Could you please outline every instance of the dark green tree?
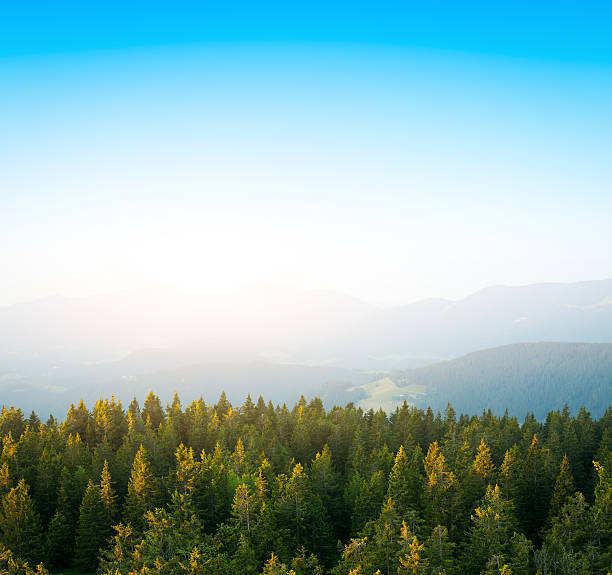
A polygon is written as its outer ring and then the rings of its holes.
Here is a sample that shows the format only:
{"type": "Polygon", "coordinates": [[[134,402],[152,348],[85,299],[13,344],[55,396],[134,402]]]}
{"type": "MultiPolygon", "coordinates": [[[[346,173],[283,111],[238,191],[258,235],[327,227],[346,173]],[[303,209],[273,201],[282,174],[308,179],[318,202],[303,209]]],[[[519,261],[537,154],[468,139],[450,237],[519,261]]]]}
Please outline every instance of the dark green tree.
{"type": "Polygon", "coordinates": [[[59,489],[57,505],[56,511],[48,527],[46,538],[46,554],[51,565],[57,567],[65,567],[70,564],[74,554],[75,538],[75,515],[73,512],[66,484],[62,484],[59,489]]]}
{"type": "Polygon", "coordinates": [[[80,509],[76,536],[75,553],[76,564],[81,571],[89,573],[95,571],[98,566],[100,552],[106,545],[112,533],[107,520],[107,511],[101,497],[99,486],[90,481],[87,487],[80,509]]]}
{"type": "Polygon", "coordinates": [[[16,486],[9,491],[2,500],[0,511],[0,539],[16,556],[33,564],[40,562],[42,547],[42,531],[40,519],[34,508],[29,492],[29,487],[22,478],[16,486]]]}

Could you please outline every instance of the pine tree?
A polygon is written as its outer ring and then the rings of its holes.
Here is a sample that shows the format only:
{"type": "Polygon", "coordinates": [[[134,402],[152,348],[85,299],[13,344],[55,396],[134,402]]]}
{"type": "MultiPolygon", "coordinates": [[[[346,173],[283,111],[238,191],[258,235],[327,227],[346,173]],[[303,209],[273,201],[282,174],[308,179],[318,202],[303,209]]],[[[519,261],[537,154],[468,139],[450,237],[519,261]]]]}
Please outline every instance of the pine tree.
{"type": "Polygon", "coordinates": [[[44,447],[36,468],[36,479],[33,485],[34,489],[32,495],[38,512],[44,525],[48,524],[55,511],[58,486],[58,478],[57,457],[56,453],[48,447],[44,447]]]}
{"type": "Polygon", "coordinates": [[[375,516],[380,511],[384,497],[385,484],[382,472],[377,470],[371,477],[369,481],[362,479],[358,495],[355,501],[354,508],[351,520],[353,532],[359,532],[371,518],[375,516]]]}
{"type": "Polygon", "coordinates": [[[250,495],[247,485],[244,483],[237,487],[234,496],[232,507],[232,513],[242,532],[247,535],[250,535],[253,519],[253,496],[250,495]]]}
{"type": "Polygon", "coordinates": [[[449,540],[448,531],[446,527],[439,525],[433,529],[431,534],[427,539],[425,543],[425,550],[424,555],[427,559],[430,566],[430,571],[432,575],[450,574],[453,570],[454,564],[454,549],[455,545],[449,540]]]}
{"type": "Polygon", "coordinates": [[[246,470],[246,455],[243,443],[240,437],[238,437],[234,450],[230,458],[232,469],[236,475],[236,476],[241,477],[246,470]]]}
{"type": "Polygon", "coordinates": [[[280,527],[287,530],[287,543],[293,552],[303,546],[309,551],[316,551],[323,561],[327,561],[333,551],[328,520],[320,498],[313,491],[308,477],[300,463],[294,465],[290,478],[282,475],[277,479],[278,497],[276,504],[280,527]]]}
{"type": "Polygon", "coordinates": [[[593,461],[598,477],[598,483],[595,489],[595,500],[591,512],[591,524],[593,544],[599,556],[598,563],[603,569],[607,564],[609,571],[612,566],[612,452],[608,452],[607,459],[600,462],[593,461]]]}
{"type": "Polygon", "coordinates": [[[4,462],[0,464],[0,498],[7,494],[10,490],[11,486],[11,479],[8,462],[4,460],[4,462]]]}
{"type": "Polygon", "coordinates": [[[519,447],[516,444],[506,451],[499,473],[499,484],[502,489],[503,494],[506,499],[515,500],[520,486],[519,481],[520,471],[522,464],[520,457],[519,447]]]}
{"type": "Polygon", "coordinates": [[[330,448],[326,444],[321,452],[317,452],[315,459],[311,464],[310,473],[311,481],[314,493],[318,495],[329,517],[334,535],[334,539],[341,539],[348,534],[348,530],[344,520],[347,512],[346,507],[342,498],[339,475],[335,469],[330,448]]]}
{"type": "Polygon", "coordinates": [[[495,469],[495,467],[492,461],[491,454],[489,447],[485,444],[484,439],[481,439],[473,464],[473,469],[475,473],[485,481],[489,481],[495,469]]]}
{"type": "Polygon", "coordinates": [[[105,547],[112,533],[107,521],[107,511],[101,497],[99,486],[90,481],[88,485],[80,508],[76,539],[75,552],[76,564],[82,572],[94,572],[98,565],[100,550],[105,547]]]}
{"type": "Polygon", "coordinates": [[[400,446],[395,458],[394,464],[389,476],[387,496],[393,500],[396,510],[402,519],[408,519],[412,526],[414,532],[415,519],[420,512],[421,504],[420,499],[423,487],[421,470],[422,452],[419,446],[415,447],[409,459],[403,447],[404,446],[400,446]]]}
{"type": "Polygon", "coordinates": [[[519,517],[524,533],[530,540],[535,541],[539,538],[539,533],[544,524],[548,514],[552,483],[549,473],[549,453],[547,449],[540,447],[537,435],[534,435],[520,474],[520,496],[518,500],[519,517]]]}
{"type": "Polygon", "coordinates": [[[571,573],[575,572],[582,573],[581,566],[586,558],[585,553],[592,527],[589,523],[589,517],[587,511],[587,504],[583,495],[577,492],[574,496],[570,497],[552,523],[551,527],[546,533],[543,548],[547,550],[553,570],[571,573]]]}
{"type": "Polygon", "coordinates": [[[30,567],[29,563],[14,555],[12,551],[0,543],[0,573],[3,575],[50,575],[41,562],[36,568],[30,567]]]}
{"type": "Polygon", "coordinates": [[[514,515],[512,502],[504,499],[498,486],[489,485],[480,506],[476,508],[472,518],[473,526],[471,532],[469,544],[463,558],[463,566],[472,573],[478,573],[485,567],[491,558],[496,557],[503,558],[506,554],[509,541],[516,528],[516,523],[514,515]]]}
{"type": "Polygon", "coordinates": [[[114,524],[117,510],[116,507],[116,495],[113,488],[107,460],[104,460],[104,463],[101,475],[100,490],[100,495],[105,511],[105,515],[106,523],[109,528],[114,524]]]}
{"type": "Polygon", "coordinates": [[[24,479],[21,479],[16,486],[9,491],[2,500],[0,511],[0,538],[16,556],[29,561],[33,564],[39,559],[42,540],[42,531],[39,517],[35,510],[29,494],[29,488],[24,479]]]}
{"type": "Polygon", "coordinates": [[[74,515],[71,508],[71,504],[66,485],[61,484],[59,489],[57,505],[56,511],[48,527],[46,539],[46,553],[51,565],[58,567],[64,567],[70,564],[74,551],[75,540],[74,515]]]}
{"type": "Polygon", "coordinates": [[[145,525],[144,516],[146,512],[154,507],[156,492],[156,488],[153,476],[150,469],[147,457],[147,453],[143,446],[141,445],[134,459],[124,506],[124,517],[126,521],[130,523],[136,532],[142,531],[145,525]]]}
{"type": "Polygon", "coordinates": [[[262,573],[262,575],[288,575],[287,566],[281,562],[277,556],[273,552],[269,559],[264,566],[262,573]]]}
{"type": "Polygon", "coordinates": [[[165,414],[158,396],[156,396],[151,390],[145,400],[141,415],[143,421],[150,426],[151,430],[157,431],[160,425],[165,419],[165,414]]]}
{"type": "Polygon", "coordinates": [[[568,458],[564,455],[559,473],[556,480],[551,503],[549,515],[551,521],[558,516],[563,506],[575,492],[572,474],[568,458]]]}
{"type": "Polygon", "coordinates": [[[85,440],[89,437],[91,418],[91,416],[82,399],[81,399],[76,409],[73,403],[70,408],[62,425],[61,430],[67,435],[79,435],[81,439],[85,440]]]}
{"type": "Polygon", "coordinates": [[[322,566],[320,565],[317,557],[313,554],[308,555],[306,549],[302,547],[299,554],[291,560],[290,569],[289,573],[293,575],[323,575],[324,571],[322,566]]]}
{"type": "Polygon", "coordinates": [[[397,570],[398,575],[406,574],[407,575],[416,575],[420,573],[424,573],[428,566],[428,561],[424,554],[425,544],[419,544],[417,537],[412,535],[404,522],[401,529],[400,542],[402,549],[402,554],[399,558],[399,566],[397,570]]]}
{"type": "Polygon", "coordinates": [[[210,533],[214,532],[219,524],[228,519],[231,511],[231,495],[228,482],[228,471],[225,461],[224,455],[219,443],[217,443],[213,453],[208,455],[202,452],[202,461],[195,482],[193,495],[194,503],[197,509],[205,530],[210,533]]]}
{"type": "Polygon", "coordinates": [[[194,460],[194,453],[192,448],[187,448],[182,442],[176,450],[175,454],[176,462],[176,466],[172,483],[175,489],[185,496],[192,493],[194,489],[199,467],[198,463],[194,460]]]}
{"type": "Polygon", "coordinates": [[[426,479],[425,486],[426,505],[427,509],[426,517],[428,520],[429,528],[432,528],[439,524],[446,524],[448,517],[448,512],[451,507],[451,490],[455,487],[456,481],[454,473],[446,468],[446,460],[439,446],[437,440],[430,444],[424,462],[424,467],[426,479]]]}
{"type": "Polygon", "coordinates": [[[515,532],[512,537],[507,551],[509,558],[509,567],[513,575],[529,575],[530,571],[530,559],[533,549],[533,545],[524,535],[515,532]]]}
{"type": "Polygon", "coordinates": [[[230,573],[239,573],[242,575],[258,575],[261,563],[257,561],[255,550],[254,550],[248,537],[241,535],[238,544],[236,551],[233,556],[230,563],[229,570],[230,573]]]}
{"type": "Polygon", "coordinates": [[[367,524],[364,530],[370,536],[370,544],[367,550],[368,562],[386,575],[390,574],[396,569],[397,557],[400,551],[400,540],[398,537],[401,525],[399,516],[396,510],[392,499],[388,498],[380,513],[378,519],[367,524]]]}

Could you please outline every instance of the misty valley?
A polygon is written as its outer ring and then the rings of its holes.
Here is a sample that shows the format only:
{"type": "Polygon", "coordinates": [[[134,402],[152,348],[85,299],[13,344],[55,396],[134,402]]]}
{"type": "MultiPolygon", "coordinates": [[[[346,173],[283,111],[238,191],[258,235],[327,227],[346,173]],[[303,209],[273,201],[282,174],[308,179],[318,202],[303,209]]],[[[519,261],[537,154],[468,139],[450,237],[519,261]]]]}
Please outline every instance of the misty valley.
{"type": "Polygon", "coordinates": [[[612,339],[612,281],[488,289],[457,302],[427,301],[396,309],[377,309],[334,293],[278,292],[256,302],[241,297],[242,310],[225,308],[226,333],[216,333],[211,310],[187,301],[191,314],[130,294],[71,300],[54,298],[0,309],[0,402],[4,404],[0,418],[0,567],[1,573],[196,574],[294,575],[491,574],[606,573],[612,559],[612,343],[598,343],[612,339]],[[568,334],[582,334],[584,342],[559,341],[558,320],[562,315],[568,334]],[[264,314],[277,318],[263,330],[251,320],[264,314]]]}

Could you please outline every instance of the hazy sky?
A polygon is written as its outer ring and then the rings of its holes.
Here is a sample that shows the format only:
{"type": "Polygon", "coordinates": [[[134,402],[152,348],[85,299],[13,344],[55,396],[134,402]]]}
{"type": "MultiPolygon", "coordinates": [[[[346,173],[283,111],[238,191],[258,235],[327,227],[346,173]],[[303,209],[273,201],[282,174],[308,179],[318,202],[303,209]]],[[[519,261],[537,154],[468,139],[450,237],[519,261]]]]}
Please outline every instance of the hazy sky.
{"type": "Polygon", "coordinates": [[[426,296],[460,297],[487,285],[612,278],[612,4],[605,2],[514,2],[489,3],[367,3],[222,3],[213,8],[204,3],[103,2],[6,3],[0,10],[0,305],[53,294],[79,295],[161,285],[208,293],[263,283],[337,290],[380,303],[406,303],[426,296]]]}

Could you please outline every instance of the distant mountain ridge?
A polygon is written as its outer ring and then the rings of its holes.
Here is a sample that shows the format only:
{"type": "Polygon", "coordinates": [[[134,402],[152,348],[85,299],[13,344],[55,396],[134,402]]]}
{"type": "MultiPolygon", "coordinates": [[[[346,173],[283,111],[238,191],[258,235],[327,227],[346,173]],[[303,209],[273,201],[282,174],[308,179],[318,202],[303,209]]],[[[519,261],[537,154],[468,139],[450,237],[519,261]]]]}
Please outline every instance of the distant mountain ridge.
{"type": "MultiPolygon", "coordinates": [[[[183,379],[195,393],[199,385],[207,400],[213,400],[221,387],[237,400],[243,392],[259,395],[259,385],[272,400],[291,401],[295,394],[313,392],[324,384],[344,382],[360,386],[384,375],[408,369],[413,379],[413,400],[421,400],[420,385],[429,385],[428,401],[442,409],[449,398],[455,398],[459,407],[485,404],[465,403],[433,373],[446,373],[445,382],[457,381],[458,374],[467,372],[463,354],[507,345],[543,342],[570,342],[601,343],[612,342],[612,279],[568,284],[538,284],[516,287],[490,287],[457,301],[430,299],[399,307],[380,308],[332,291],[262,290],[215,300],[192,296],[180,298],[165,293],[127,293],[85,298],[56,297],[0,308],[0,404],[27,405],[22,399],[34,392],[37,401],[52,400],[62,406],[69,391],[81,386],[87,396],[115,393],[117,385],[126,396],[140,393],[150,380],[164,398],[170,395],[183,379]],[[430,366],[427,377],[412,369],[430,366]],[[249,373],[245,365],[254,366],[249,388],[249,373]],[[228,376],[225,386],[222,375],[224,368],[228,376]],[[439,363],[456,358],[458,363],[439,363]]],[[[552,400],[574,402],[569,379],[558,394],[538,394],[542,404],[529,409],[552,409],[552,400]]],[[[570,361],[585,361],[572,347],[557,348],[555,362],[573,373],[570,361]]],[[[610,368],[608,353],[597,356],[591,347],[586,357],[601,362],[601,377],[610,368]]],[[[506,353],[496,356],[509,373],[517,369],[506,353]]],[[[587,405],[607,398],[600,390],[599,396],[575,395],[587,405]]],[[[487,395],[483,387],[478,393],[495,407],[498,394],[487,395]]],[[[527,365],[531,357],[526,353],[514,359],[527,365]]],[[[518,415],[526,405],[514,402],[518,415]]],[[[387,383],[387,392],[391,393],[394,385],[387,383]]]]}
{"type": "Polygon", "coordinates": [[[460,300],[427,299],[404,306],[380,308],[345,295],[327,291],[278,289],[262,290],[228,296],[220,299],[152,292],[130,292],[85,298],[56,297],[0,308],[0,359],[44,360],[50,362],[102,362],[120,359],[131,353],[150,348],[173,348],[186,345],[196,352],[199,344],[202,356],[210,356],[209,347],[230,361],[244,361],[246,349],[250,358],[305,364],[330,364],[353,369],[386,370],[413,367],[459,356],[476,350],[523,342],[556,341],[612,342],[612,279],[572,283],[546,283],[515,287],[489,287],[460,300]]]}
{"type": "Polygon", "coordinates": [[[523,342],[562,341],[571,342],[579,341],[598,343],[612,342],[612,279],[566,284],[549,283],[515,287],[493,287],[484,289],[458,301],[440,300],[426,300],[405,306],[377,311],[363,321],[330,342],[329,348],[348,365],[373,369],[383,369],[411,367],[404,358],[450,359],[476,350],[523,342]],[[396,365],[384,364],[375,357],[397,357],[396,365]]]}

